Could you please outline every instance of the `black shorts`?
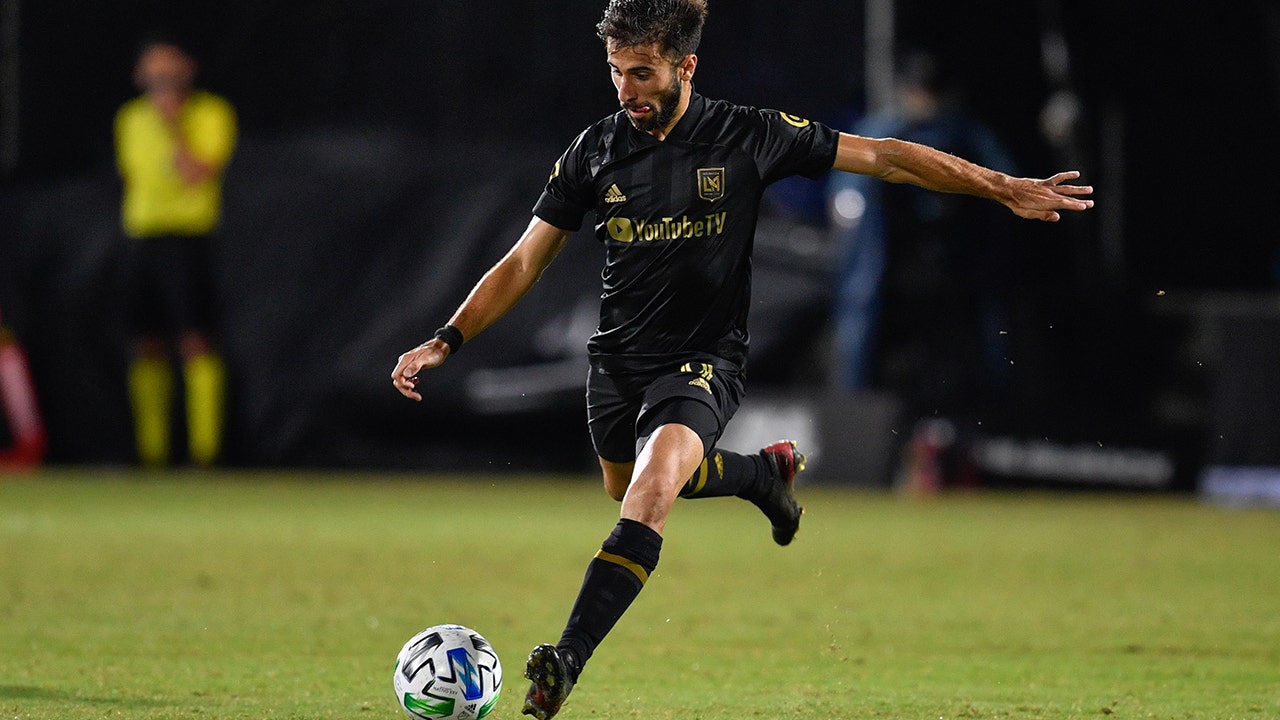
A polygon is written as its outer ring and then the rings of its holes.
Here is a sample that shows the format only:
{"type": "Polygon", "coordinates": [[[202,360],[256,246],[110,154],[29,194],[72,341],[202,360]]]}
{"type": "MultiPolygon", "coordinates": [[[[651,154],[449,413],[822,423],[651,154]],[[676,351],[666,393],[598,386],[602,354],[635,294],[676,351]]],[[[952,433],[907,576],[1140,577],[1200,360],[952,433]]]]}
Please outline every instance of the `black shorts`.
{"type": "Polygon", "coordinates": [[[212,239],[206,236],[160,236],[141,239],[127,238],[128,247],[126,275],[129,298],[130,329],[136,333],[175,339],[186,331],[196,330],[211,334],[213,322],[212,239]]]}
{"type": "Polygon", "coordinates": [[[662,371],[639,373],[604,373],[593,363],[587,385],[588,427],[597,455],[607,461],[622,463],[633,461],[650,434],[663,424],[675,423],[687,426],[701,437],[705,453],[711,452],[728,422],[740,405],[744,392],[741,372],[735,369],[694,361],[662,371]]]}

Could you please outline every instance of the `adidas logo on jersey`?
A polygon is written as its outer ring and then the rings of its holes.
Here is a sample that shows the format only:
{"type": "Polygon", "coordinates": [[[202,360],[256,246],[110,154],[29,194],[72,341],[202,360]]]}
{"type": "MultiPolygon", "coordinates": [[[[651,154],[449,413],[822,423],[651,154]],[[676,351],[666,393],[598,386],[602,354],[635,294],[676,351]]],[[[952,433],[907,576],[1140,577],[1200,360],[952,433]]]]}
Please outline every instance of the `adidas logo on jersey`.
{"type": "Polygon", "coordinates": [[[604,203],[616,203],[625,202],[627,198],[617,185],[613,184],[606,192],[604,198],[604,203]]]}

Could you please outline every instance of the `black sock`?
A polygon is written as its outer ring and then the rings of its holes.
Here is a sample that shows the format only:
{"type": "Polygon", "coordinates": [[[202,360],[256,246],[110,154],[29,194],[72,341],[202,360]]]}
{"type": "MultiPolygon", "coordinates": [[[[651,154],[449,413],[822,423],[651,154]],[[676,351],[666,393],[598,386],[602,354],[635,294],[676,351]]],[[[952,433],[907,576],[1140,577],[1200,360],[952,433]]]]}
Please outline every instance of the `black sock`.
{"type": "Polygon", "coordinates": [[[733,496],[752,499],[760,495],[770,476],[768,467],[763,457],[757,454],[745,455],[726,451],[714,450],[680,491],[680,496],[686,498],[699,498],[733,496]]]}
{"type": "Polygon", "coordinates": [[[622,518],[588,566],[579,594],[557,647],[571,652],[576,663],[573,673],[577,675],[600,643],[637,596],[658,562],[662,541],[661,535],[642,523],[622,518]]]}

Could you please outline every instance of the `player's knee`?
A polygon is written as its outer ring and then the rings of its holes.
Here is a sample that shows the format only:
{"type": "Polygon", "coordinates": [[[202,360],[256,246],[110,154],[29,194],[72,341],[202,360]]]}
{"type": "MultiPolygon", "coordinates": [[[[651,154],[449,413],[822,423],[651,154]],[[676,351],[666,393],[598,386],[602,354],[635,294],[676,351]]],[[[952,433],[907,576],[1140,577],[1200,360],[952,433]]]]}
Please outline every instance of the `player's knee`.
{"type": "Polygon", "coordinates": [[[682,498],[688,498],[694,496],[701,488],[696,483],[696,477],[688,480],[681,486],[678,492],[678,496],[682,498]]]}

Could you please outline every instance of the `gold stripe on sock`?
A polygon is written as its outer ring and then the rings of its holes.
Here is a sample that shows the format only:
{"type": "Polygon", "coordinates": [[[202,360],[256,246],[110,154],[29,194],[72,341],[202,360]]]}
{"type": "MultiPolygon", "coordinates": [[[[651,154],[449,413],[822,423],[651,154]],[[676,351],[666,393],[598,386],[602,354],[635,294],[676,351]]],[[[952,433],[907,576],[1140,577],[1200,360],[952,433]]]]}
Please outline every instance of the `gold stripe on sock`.
{"type": "Polygon", "coordinates": [[[649,576],[648,572],[639,564],[624,557],[602,550],[596,553],[595,558],[621,566],[632,572],[640,581],[642,585],[646,583],[649,576]]]}

